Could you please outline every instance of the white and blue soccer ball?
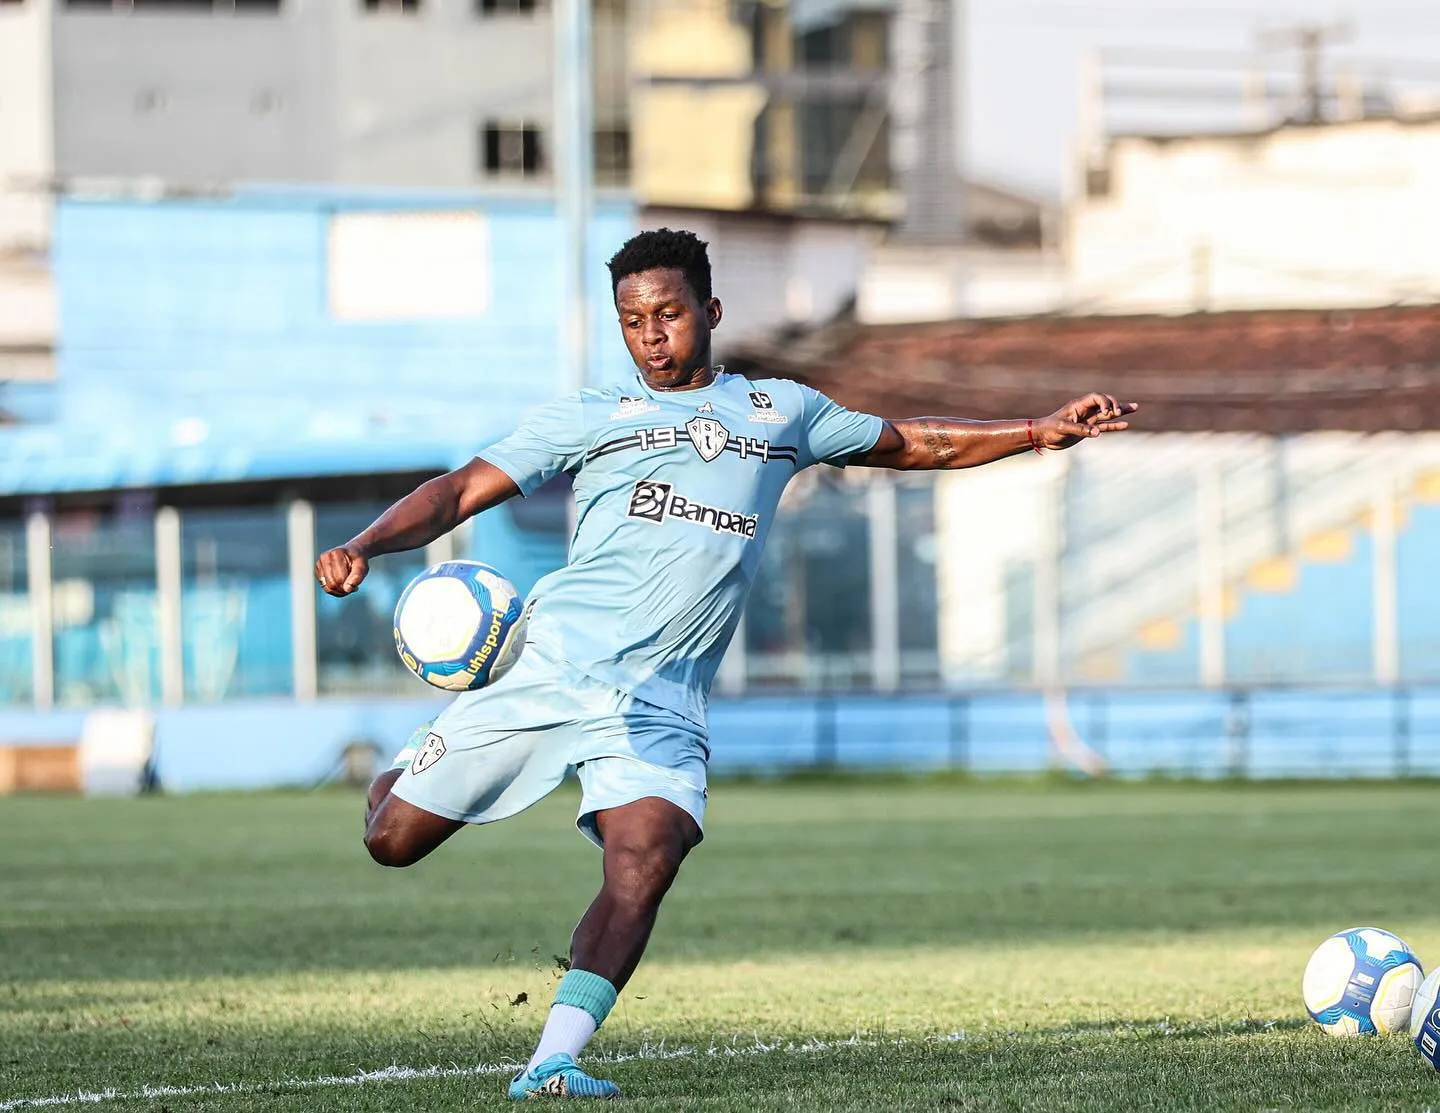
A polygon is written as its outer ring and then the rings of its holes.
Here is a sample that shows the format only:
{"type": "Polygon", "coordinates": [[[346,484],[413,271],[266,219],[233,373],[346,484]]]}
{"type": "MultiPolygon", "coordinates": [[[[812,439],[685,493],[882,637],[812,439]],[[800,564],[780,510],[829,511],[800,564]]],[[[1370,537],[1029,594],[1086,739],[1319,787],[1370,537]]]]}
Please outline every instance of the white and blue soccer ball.
{"type": "Polygon", "coordinates": [[[1302,992],[1308,1014],[1329,1034],[1339,1036],[1386,1034],[1406,1030],[1411,1020],[1412,1006],[1424,977],[1421,963],[1407,944],[1395,934],[1373,927],[1359,927],[1336,933],[1321,943],[1312,955],[1303,973],[1302,992]]]}
{"type": "Polygon", "coordinates": [[[419,678],[435,687],[456,692],[478,689],[498,679],[514,665],[523,647],[522,599],[513,584],[495,568],[474,560],[451,560],[436,564],[415,577],[402,593],[395,608],[394,631],[396,646],[403,663],[419,678]]]}
{"type": "Polygon", "coordinates": [[[1412,1039],[1421,1056],[1432,1067],[1440,1071],[1440,1005],[1436,1002],[1440,993],[1440,968],[1424,979],[1416,994],[1412,1010],[1409,1030],[1412,1039]]]}

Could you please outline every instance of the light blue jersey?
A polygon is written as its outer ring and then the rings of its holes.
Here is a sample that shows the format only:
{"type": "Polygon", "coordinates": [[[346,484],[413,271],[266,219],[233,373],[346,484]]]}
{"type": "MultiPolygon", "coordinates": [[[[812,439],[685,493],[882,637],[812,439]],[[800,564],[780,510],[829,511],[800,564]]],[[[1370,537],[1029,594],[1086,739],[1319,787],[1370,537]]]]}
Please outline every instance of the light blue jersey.
{"type": "Polygon", "coordinates": [[[573,474],[578,520],[566,566],[540,580],[531,595],[528,639],[583,673],[704,726],[707,692],[738,622],[782,491],[795,473],[818,462],[838,464],[875,446],[883,427],[882,419],[848,410],[810,388],[784,379],[755,381],[722,372],[707,388],[683,391],[652,391],[639,376],[628,385],[585,390],[537,408],[516,431],[479,454],[507,474],[526,496],[561,471],[573,474]]]}

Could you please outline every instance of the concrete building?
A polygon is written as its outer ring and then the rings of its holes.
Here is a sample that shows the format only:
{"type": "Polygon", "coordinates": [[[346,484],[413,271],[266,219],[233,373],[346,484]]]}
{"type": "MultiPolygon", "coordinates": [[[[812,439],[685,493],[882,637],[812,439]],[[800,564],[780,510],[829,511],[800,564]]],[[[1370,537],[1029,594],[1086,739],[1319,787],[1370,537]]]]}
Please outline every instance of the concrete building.
{"type": "Polygon", "coordinates": [[[646,204],[894,217],[900,196],[891,172],[891,132],[895,109],[890,91],[895,65],[890,2],[729,3],[725,0],[638,0],[631,22],[636,191],[646,204]]]}
{"type": "Polygon", "coordinates": [[[1107,140],[1087,162],[1067,223],[1067,304],[1093,313],[1178,312],[1271,308],[1348,308],[1440,301],[1440,218],[1432,204],[1440,178],[1440,116],[1429,114],[1320,124],[1291,124],[1252,134],[1173,137],[1119,136],[1107,140]]]}
{"type": "Polygon", "coordinates": [[[877,245],[868,255],[856,294],[856,317],[866,324],[884,324],[1022,315],[1053,310],[1065,297],[1067,274],[1061,241],[1062,215],[1061,205],[983,183],[957,179],[955,189],[961,194],[966,234],[950,243],[911,242],[900,236],[877,245]]]}
{"type": "MultiPolygon", "coordinates": [[[[367,0],[328,4],[299,0],[217,0],[179,5],[158,0],[20,0],[0,6],[0,176],[13,186],[96,177],[153,180],[170,189],[207,189],[254,181],[454,189],[492,186],[550,188],[554,162],[554,31],[549,4],[535,0],[367,0]]],[[[592,0],[593,111],[597,185],[635,186],[644,202],[712,208],[861,208],[870,215],[894,213],[890,134],[903,120],[944,111],[944,127],[953,126],[954,108],[910,92],[915,37],[952,5],[908,0],[892,13],[892,0],[798,0],[792,5],[718,0],[592,0]]],[[[915,141],[911,125],[900,146],[954,150],[949,136],[915,141]]],[[[949,51],[941,78],[952,88],[949,51]]]]}
{"type": "MultiPolygon", "coordinates": [[[[204,189],[257,181],[461,188],[548,178],[553,54],[550,22],[533,4],[439,0],[408,2],[306,3],[299,0],[246,0],[178,5],[134,0],[26,0],[0,22],[0,50],[29,54],[29,68],[4,80],[28,82],[30,94],[8,101],[4,127],[49,129],[49,160],[32,158],[34,169],[65,181],[89,177],[154,179],[170,188],[204,189]]],[[[622,13],[615,5],[600,5],[595,13],[596,128],[614,129],[626,116],[622,13]]]]}
{"type": "Polygon", "coordinates": [[[1422,305],[1440,302],[1440,219],[1431,203],[1440,182],[1440,114],[1427,113],[1325,123],[1285,123],[1263,131],[1204,135],[1117,135],[1098,140],[1078,167],[1071,198],[1043,222],[1055,232],[1040,243],[970,243],[958,248],[892,247],[874,257],[860,285],[859,317],[876,324],[1058,313],[1069,315],[1173,314],[1278,309],[1353,309],[1394,305],[1422,305]]]}
{"type": "Polygon", "coordinates": [[[45,251],[50,240],[50,202],[42,187],[54,174],[54,143],[48,5],[37,1],[25,4],[0,4],[0,381],[44,380],[53,376],[53,349],[56,321],[55,298],[45,251]]]}

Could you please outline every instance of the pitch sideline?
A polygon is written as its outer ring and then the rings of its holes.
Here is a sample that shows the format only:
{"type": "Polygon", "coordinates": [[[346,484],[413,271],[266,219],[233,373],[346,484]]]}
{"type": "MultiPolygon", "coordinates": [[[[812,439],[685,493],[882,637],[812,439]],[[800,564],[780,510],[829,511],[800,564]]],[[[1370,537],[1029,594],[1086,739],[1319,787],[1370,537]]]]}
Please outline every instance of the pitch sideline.
{"type": "MultiPolygon", "coordinates": [[[[242,1095],[397,1082],[510,1074],[519,1070],[523,1063],[503,1061],[466,1067],[408,1067],[396,1066],[348,1075],[261,1082],[220,1083],[184,1086],[145,1086],[131,1090],[106,1089],[40,1097],[0,1100],[0,1112],[101,1104],[109,1102],[197,1096],[242,1095]]],[[[587,1063],[617,1064],[636,1061],[661,1061],[692,1057],[748,1057],[778,1052],[814,1054],[848,1048],[904,1047],[913,1044],[951,1042],[966,1039],[964,1031],[945,1035],[917,1038],[876,1039],[857,1036],[842,1039],[767,1043],[758,1039],[751,1043],[712,1044],[704,1048],[689,1046],[667,1048],[664,1043],[642,1046],[639,1051],[586,1057],[587,1063]]]]}

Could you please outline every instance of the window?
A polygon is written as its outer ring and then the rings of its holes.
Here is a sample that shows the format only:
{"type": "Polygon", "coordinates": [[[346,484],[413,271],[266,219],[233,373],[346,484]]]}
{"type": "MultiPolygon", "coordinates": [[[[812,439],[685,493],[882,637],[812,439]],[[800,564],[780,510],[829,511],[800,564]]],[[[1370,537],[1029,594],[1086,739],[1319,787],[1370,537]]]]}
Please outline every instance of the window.
{"type": "Polygon", "coordinates": [[[207,703],[235,696],[288,695],[293,689],[293,647],[291,641],[291,588],[287,554],[288,528],[283,506],[196,507],[181,512],[183,665],[185,699],[207,703]]]}
{"type": "Polygon", "coordinates": [[[480,15],[487,17],[501,15],[532,15],[544,6],[544,0],[476,0],[476,8],[480,15]]]}
{"type": "Polygon", "coordinates": [[[938,689],[943,679],[939,651],[939,617],[942,612],[939,590],[936,491],[933,476],[923,475],[896,482],[897,546],[897,568],[899,644],[902,686],[938,689]]]}
{"type": "Polygon", "coordinates": [[[544,173],[544,160],[540,127],[530,124],[489,121],[482,128],[480,134],[480,166],[485,174],[493,176],[509,176],[530,177],[544,173]]]}
{"type": "Polygon", "coordinates": [[[120,12],[279,12],[280,0],[65,0],[65,7],[102,7],[120,12]]]}
{"type": "Polygon", "coordinates": [[[0,703],[25,704],[33,700],[33,662],[26,527],[23,521],[14,518],[0,520],[0,703]]]}
{"type": "Polygon", "coordinates": [[[600,185],[624,185],[628,183],[631,168],[630,131],[627,125],[597,127],[594,134],[594,167],[596,183],[600,185]]]}
{"type": "Polygon", "coordinates": [[[133,10],[165,10],[199,12],[263,11],[279,12],[282,0],[66,0],[66,5],[71,8],[108,9],[127,12],[133,10]]]}
{"type": "Polygon", "coordinates": [[[102,701],[141,705],[155,702],[160,695],[159,620],[157,597],[154,506],[121,497],[112,509],[60,511],[54,521],[52,551],[55,693],[58,704],[83,706],[102,701]]]}
{"type": "Polygon", "coordinates": [[[831,67],[845,67],[849,62],[849,46],[847,30],[844,25],[822,25],[821,27],[796,35],[799,58],[803,66],[820,68],[831,67]]]}
{"type": "Polygon", "coordinates": [[[750,686],[834,690],[870,687],[873,677],[868,513],[864,488],[818,471],[791,485],[775,518],[745,614],[746,680],[750,686]]]}
{"type": "Polygon", "coordinates": [[[256,92],[250,99],[250,112],[255,115],[272,115],[281,111],[284,106],[284,98],[279,92],[269,89],[265,89],[256,92]]]}

